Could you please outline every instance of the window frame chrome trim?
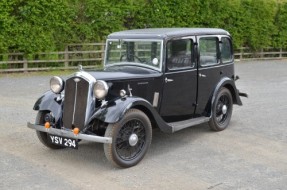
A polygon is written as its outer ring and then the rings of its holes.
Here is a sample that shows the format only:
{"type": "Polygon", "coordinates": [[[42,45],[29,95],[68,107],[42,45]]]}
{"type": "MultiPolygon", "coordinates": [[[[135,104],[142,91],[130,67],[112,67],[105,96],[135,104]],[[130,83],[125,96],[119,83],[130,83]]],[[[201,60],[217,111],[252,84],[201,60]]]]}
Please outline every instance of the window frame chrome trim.
{"type": "Polygon", "coordinates": [[[200,49],[200,39],[203,38],[211,38],[213,37],[218,39],[218,45],[217,43],[218,49],[218,51],[220,51],[215,53],[220,53],[221,55],[220,46],[220,40],[222,35],[218,35],[214,34],[215,35],[198,35],[196,36],[197,44],[198,61],[198,66],[199,70],[201,68],[209,68],[213,66],[217,66],[221,64],[221,58],[217,60],[219,60],[220,61],[216,63],[211,65],[201,65],[200,60],[201,55],[199,54],[201,54],[200,49]]]}
{"type": "MultiPolygon", "coordinates": [[[[154,42],[159,42],[161,43],[160,48],[160,57],[161,59],[159,63],[160,64],[159,68],[157,67],[147,66],[149,65],[143,64],[138,64],[143,67],[148,68],[161,72],[163,67],[163,49],[164,39],[155,39],[151,38],[151,39],[131,38],[116,39],[112,38],[114,39],[107,39],[106,42],[105,49],[104,64],[104,68],[110,67],[114,65],[124,65],[120,63],[118,64],[107,64],[108,44],[108,42],[112,41],[116,41],[116,42],[120,40],[121,41],[137,41],[154,42]]],[[[135,64],[129,64],[135,66],[137,65],[135,64]]]]}

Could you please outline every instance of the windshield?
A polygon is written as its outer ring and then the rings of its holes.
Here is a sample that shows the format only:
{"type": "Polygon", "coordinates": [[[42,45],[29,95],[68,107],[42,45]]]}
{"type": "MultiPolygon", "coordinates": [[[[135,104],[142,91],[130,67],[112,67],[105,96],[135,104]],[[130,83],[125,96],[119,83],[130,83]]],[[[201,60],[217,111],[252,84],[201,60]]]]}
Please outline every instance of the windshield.
{"type": "Polygon", "coordinates": [[[108,40],[107,43],[106,53],[105,66],[122,65],[134,65],[138,66],[147,67],[157,70],[161,70],[162,60],[162,41],[156,40],[148,40],[144,39],[140,40],[128,40],[122,39],[116,40],[108,40]]]}

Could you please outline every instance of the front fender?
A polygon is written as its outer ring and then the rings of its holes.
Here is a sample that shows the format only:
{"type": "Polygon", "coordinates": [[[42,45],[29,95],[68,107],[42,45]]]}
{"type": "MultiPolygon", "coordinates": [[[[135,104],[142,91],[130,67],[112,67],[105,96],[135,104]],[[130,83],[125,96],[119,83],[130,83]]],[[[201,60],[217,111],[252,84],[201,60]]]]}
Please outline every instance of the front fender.
{"type": "Polygon", "coordinates": [[[138,97],[127,97],[125,98],[119,98],[113,101],[107,103],[107,105],[100,108],[93,114],[90,120],[91,121],[94,119],[98,119],[104,122],[109,123],[115,123],[119,121],[129,109],[135,105],[146,105],[144,106],[151,108],[150,103],[143,99],[138,97]]]}
{"type": "Polygon", "coordinates": [[[134,108],[140,109],[142,111],[150,117],[154,117],[153,118],[159,128],[164,132],[170,133],[172,132],[172,128],[163,121],[163,120],[158,113],[150,103],[144,99],[139,97],[128,97],[124,98],[120,98],[108,103],[107,105],[100,108],[93,114],[89,121],[90,124],[94,119],[97,119],[106,123],[115,123],[121,120],[129,109],[134,108]]]}
{"type": "Polygon", "coordinates": [[[50,111],[52,112],[54,116],[56,121],[58,121],[61,116],[62,109],[61,106],[62,101],[57,101],[57,95],[51,91],[48,91],[38,99],[34,105],[33,109],[35,110],[42,111],[50,111]]]}

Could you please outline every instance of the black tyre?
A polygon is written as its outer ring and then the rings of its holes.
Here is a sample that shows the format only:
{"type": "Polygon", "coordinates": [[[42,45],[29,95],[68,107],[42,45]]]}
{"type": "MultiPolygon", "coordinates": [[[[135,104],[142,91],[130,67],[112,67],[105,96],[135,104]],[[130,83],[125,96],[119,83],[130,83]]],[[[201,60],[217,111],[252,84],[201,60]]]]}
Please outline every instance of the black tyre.
{"type": "MultiPolygon", "coordinates": [[[[47,133],[39,131],[36,131],[37,136],[41,143],[47,147],[53,149],[62,149],[65,147],[55,145],[51,143],[49,139],[48,138],[48,137],[47,133]]],[[[44,122],[44,117],[47,112],[38,112],[35,123],[36,124],[44,125],[45,121],[44,122]]]]}
{"type": "Polygon", "coordinates": [[[229,123],[231,119],[233,106],[233,101],[232,96],[229,90],[228,89],[223,87],[216,96],[215,101],[212,107],[212,116],[209,122],[209,125],[212,130],[217,131],[221,131],[228,127],[229,123]]]}
{"type": "Polygon", "coordinates": [[[107,158],[110,162],[119,167],[125,167],[125,168],[133,166],[140,162],[142,160],[150,146],[152,138],[152,128],[151,123],[149,119],[142,111],[135,109],[130,109],[125,115],[123,119],[118,122],[114,124],[109,124],[107,128],[105,133],[105,137],[112,137],[112,144],[104,144],[104,151],[107,158]]]}

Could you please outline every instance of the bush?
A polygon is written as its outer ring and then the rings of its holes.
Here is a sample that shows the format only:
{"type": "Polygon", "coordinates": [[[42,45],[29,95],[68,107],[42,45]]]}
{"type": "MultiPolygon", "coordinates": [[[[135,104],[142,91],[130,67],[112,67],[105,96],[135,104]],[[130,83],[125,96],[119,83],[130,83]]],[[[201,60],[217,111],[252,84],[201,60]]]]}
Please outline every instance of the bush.
{"type": "Polygon", "coordinates": [[[0,0],[0,53],[15,52],[23,52],[26,54],[47,51],[63,50],[64,46],[71,43],[98,42],[105,40],[106,35],[112,32],[127,29],[154,27],[214,27],[223,28],[229,31],[233,35],[235,47],[247,46],[255,50],[270,46],[287,48],[287,4],[286,0],[277,1],[273,0],[201,0],[124,0],[120,1],[112,0],[39,0],[35,1],[29,0],[0,0]]]}

